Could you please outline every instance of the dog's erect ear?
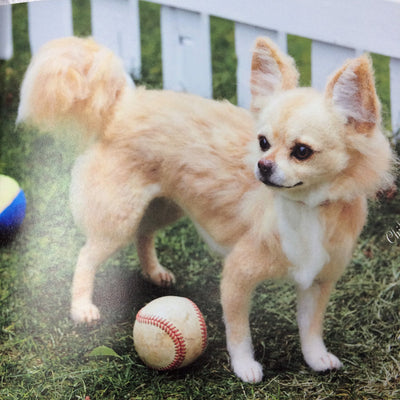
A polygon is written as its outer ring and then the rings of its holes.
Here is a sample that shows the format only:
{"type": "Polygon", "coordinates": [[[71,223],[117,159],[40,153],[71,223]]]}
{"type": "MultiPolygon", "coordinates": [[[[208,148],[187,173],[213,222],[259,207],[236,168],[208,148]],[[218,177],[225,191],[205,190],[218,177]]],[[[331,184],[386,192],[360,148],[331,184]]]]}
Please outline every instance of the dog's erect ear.
{"type": "Polygon", "coordinates": [[[349,61],[330,78],[326,90],[326,96],[343,116],[347,119],[347,124],[352,124],[358,133],[369,133],[380,121],[380,104],[376,93],[372,65],[371,59],[367,56],[363,56],[349,61]]]}
{"type": "Polygon", "coordinates": [[[271,95],[280,90],[286,90],[294,88],[297,86],[299,75],[292,58],[285,54],[268,38],[260,37],[256,41],[252,59],[250,87],[251,86],[252,101],[251,110],[257,113],[262,107],[271,95]]]}

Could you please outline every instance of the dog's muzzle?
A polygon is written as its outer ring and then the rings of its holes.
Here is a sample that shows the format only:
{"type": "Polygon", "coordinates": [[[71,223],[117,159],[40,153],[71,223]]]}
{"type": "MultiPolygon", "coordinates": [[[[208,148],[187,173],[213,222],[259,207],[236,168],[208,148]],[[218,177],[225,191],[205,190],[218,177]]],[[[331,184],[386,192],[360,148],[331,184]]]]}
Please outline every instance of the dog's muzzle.
{"type": "Polygon", "coordinates": [[[290,186],[286,186],[276,182],[276,176],[274,178],[274,174],[276,175],[276,171],[277,165],[273,161],[265,159],[261,159],[257,164],[256,175],[257,178],[266,185],[278,188],[292,188],[303,184],[303,182],[299,182],[294,185],[290,186]]]}

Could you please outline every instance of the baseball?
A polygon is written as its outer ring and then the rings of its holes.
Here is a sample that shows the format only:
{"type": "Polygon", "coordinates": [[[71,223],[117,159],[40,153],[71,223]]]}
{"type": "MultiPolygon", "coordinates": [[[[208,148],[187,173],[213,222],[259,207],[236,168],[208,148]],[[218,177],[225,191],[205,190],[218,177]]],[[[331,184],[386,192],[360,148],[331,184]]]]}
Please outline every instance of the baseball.
{"type": "Polygon", "coordinates": [[[141,309],[137,314],[133,330],[133,336],[135,348],[139,356],[147,366],[159,370],[171,370],[183,367],[191,363],[199,357],[205,350],[207,343],[207,328],[202,314],[196,304],[187,298],[175,296],[165,296],[154,300],[141,309]]]}

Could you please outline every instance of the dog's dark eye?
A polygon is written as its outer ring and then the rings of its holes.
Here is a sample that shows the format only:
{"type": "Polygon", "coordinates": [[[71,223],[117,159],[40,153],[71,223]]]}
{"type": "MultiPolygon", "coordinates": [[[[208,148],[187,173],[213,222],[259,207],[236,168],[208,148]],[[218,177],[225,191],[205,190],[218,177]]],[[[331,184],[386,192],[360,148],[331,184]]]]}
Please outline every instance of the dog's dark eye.
{"type": "Polygon", "coordinates": [[[312,156],[313,152],[314,153],[312,149],[308,146],[303,144],[297,144],[293,149],[291,155],[297,159],[302,161],[307,159],[312,156]]]}
{"type": "Polygon", "coordinates": [[[265,151],[269,150],[271,146],[269,142],[268,141],[265,136],[261,135],[257,138],[259,139],[259,143],[261,150],[265,152],[265,151]]]}

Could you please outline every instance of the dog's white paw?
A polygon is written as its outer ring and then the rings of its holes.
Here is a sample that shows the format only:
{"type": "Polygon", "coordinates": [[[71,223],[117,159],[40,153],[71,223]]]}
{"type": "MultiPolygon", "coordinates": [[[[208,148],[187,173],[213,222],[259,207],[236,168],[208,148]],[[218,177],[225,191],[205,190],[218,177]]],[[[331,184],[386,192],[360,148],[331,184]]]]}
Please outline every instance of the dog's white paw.
{"type": "Polygon", "coordinates": [[[337,357],[331,353],[324,351],[323,353],[317,354],[308,355],[306,359],[307,364],[315,371],[321,372],[322,371],[332,370],[336,369],[340,369],[343,365],[337,357]]]}
{"type": "Polygon", "coordinates": [[[161,287],[169,287],[176,283],[176,279],[173,273],[167,269],[160,265],[153,271],[145,273],[145,277],[154,284],[161,287]]]}
{"type": "Polygon", "coordinates": [[[95,323],[100,320],[100,312],[98,308],[93,304],[89,302],[76,302],[72,304],[70,314],[74,322],[79,323],[84,323],[91,324],[95,323]]]}
{"type": "Polygon", "coordinates": [[[250,335],[246,335],[240,342],[233,343],[230,340],[232,325],[226,322],[227,338],[227,346],[231,359],[231,365],[234,372],[242,381],[250,383],[256,383],[261,381],[263,377],[262,365],[255,360],[254,357],[253,348],[250,335]]]}
{"type": "Polygon", "coordinates": [[[263,377],[262,365],[254,360],[249,360],[243,361],[232,363],[232,367],[235,373],[242,381],[250,383],[257,383],[261,381],[263,377]]]}

